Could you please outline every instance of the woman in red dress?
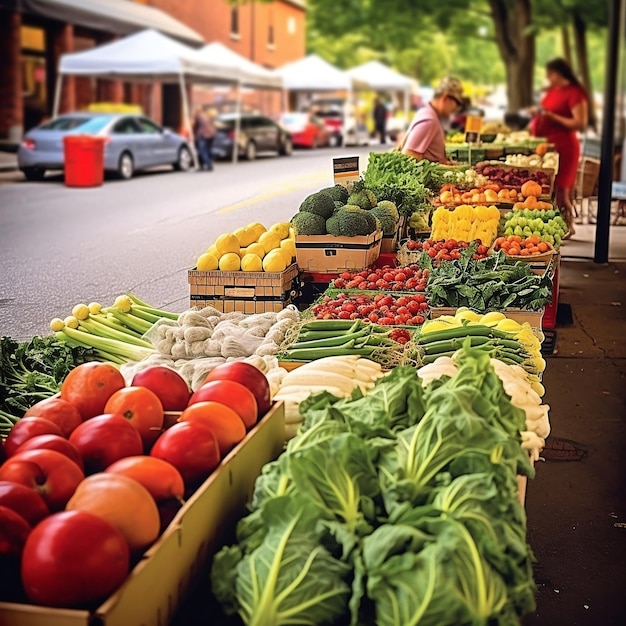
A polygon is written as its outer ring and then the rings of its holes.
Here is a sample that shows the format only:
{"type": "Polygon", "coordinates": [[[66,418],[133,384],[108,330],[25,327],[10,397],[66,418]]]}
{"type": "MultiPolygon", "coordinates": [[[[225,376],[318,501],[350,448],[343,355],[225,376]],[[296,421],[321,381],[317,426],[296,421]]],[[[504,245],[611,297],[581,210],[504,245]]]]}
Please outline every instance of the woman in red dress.
{"type": "Polygon", "coordinates": [[[580,143],[576,133],[585,129],[588,122],[588,108],[586,92],[568,63],[563,59],[555,59],[546,64],[546,74],[549,85],[542,100],[538,114],[533,120],[532,130],[535,136],[546,137],[549,143],[553,143],[559,155],[559,170],[555,180],[556,200],[570,231],[570,236],[574,234],[574,216],[575,212],[572,202],[572,191],[574,187],[580,154],[580,143]]]}

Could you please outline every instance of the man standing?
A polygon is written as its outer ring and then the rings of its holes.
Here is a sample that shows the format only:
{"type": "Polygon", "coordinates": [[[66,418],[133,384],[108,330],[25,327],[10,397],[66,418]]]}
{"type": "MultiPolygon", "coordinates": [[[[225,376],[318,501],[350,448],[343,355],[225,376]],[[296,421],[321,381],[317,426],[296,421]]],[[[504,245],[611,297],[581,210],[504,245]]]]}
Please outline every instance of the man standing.
{"type": "Polygon", "coordinates": [[[435,162],[446,164],[450,163],[445,154],[445,134],[442,123],[463,106],[463,89],[459,80],[452,77],[445,77],[439,84],[430,103],[418,110],[404,139],[400,149],[403,153],[419,160],[425,159],[435,162]]]}
{"type": "Polygon", "coordinates": [[[373,116],[376,132],[380,139],[380,144],[385,144],[386,141],[387,108],[377,97],[374,102],[373,116]]]}
{"type": "Polygon", "coordinates": [[[193,130],[195,143],[200,163],[200,171],[213,171],[212,148],[213,141],[216,133],[216,128],[211,117],[202,109],[200,108],[196,110],[193,125],[193,130]]]}

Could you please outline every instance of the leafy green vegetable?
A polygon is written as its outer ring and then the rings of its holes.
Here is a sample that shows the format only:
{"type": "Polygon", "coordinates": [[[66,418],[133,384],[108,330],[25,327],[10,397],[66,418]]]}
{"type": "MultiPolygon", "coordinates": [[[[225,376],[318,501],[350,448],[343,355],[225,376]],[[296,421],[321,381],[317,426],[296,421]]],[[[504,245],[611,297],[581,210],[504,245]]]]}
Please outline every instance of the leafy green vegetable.
{"type": "Polygon", "coordinates": [[[472,259],[472,251],[468,249],[461,252],[461,259],[452,261],[441,261],[439,265],[431,268],[426,293],[431,307],[458,307],[465,306],[481,313],[513,307],[531,310],[540,310],[552,299],[552,279],[548,270],[540,275],[534,274],[529,264],[521,261],[511,263],[502,251],[483,260],[472,259]]]}
{"type": "Polygon", "coordinates": [[[64,378],[74,367],[93,358],[93,350],[80,347],[72,347],[52,337],[35,337],[30,342],[20,343],[8,337],[0,337],[0,433],[6,433],[15,422],[34,404],[57,393],[64,378]]]}
{"type": "Polygon", "coordinates": [[[248,554],[239,548],[223,550],[216,556],[212,572],[212,588],[217,598],[230,613],[238,612],[245,623],[254,626],[281,626],[286,625],[313,626],[321,624],[331,624],[345,613],[350,590],[345,581],[350,567],[335,558],[320,544],[316,510],[301,499],[291,499],[284,497],[269,501],[263,509],[263,520],[268,531],[261,544],[248,554]]]}
{"type": "Polygon", "coordinates": [[[379,381],[367,396],[358,393],[346,400],[325,393],[309,398],[301,407],[305,417],[301,433],[290,441],[283,456],[267,466],[256,483],[251,514],[238,523],[238,546],[224,548],[215,559],[212,573],[213,591],[228,612],[238,612],[246,625],[265,626],[348,623],[352,626],[456,626],[460,624],[511,626],[534,608],[534,588],[524,509],[517,500],[517,474],[534,474],[526,454],[521,447],[520,429],[525,427],[524,413],[513,407],[486,354],[465,344],[458,355],[458,373],[423,388],[412,367],[400,367],[379,381]]]}

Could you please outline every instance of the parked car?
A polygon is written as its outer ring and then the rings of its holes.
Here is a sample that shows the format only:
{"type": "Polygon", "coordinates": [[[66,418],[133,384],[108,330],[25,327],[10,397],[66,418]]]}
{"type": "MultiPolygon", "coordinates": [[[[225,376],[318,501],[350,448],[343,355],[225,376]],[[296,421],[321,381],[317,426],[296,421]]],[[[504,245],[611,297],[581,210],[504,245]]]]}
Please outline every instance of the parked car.
{"type": "Polygon", "coordinates": [[[214,121],[218,131],[213,142],[212,153],[216,158],[232,158],[235,138],[236,120],[239,115],[240,121],[240,128],[238,144],[238,156],[244,157],[248,160],[254,160],[259,153],[271,151],[287,157],[292,154],[293,144],[290,134],[276,122],[265,116],[254,114],[246,114],[230,113],[217,116],[214,121]]]}
{"type": "Polygon", "coordinates": [[[360,121],[351,114],[346,115],[346,111],[345,100],[338,98],[332,98],[328,99],[321,99],[315,100],[311,103],[311,107],[317,117],[321,118],[331,135],[330,142],[332,146],[346,145],[359,146],[369,144],[370,139],[368,130],[364,122],[360,121]]]}
{"type": "Polygon", "coordinates": [[[47,170],[64,170],[63,138],[70,135],[91,135],[105,138],[104,169],[109,172],[115,172],[123,179],[130,179],[136,171],[155,166],[170,165],[179,170],[186,171],[193,166],[193,158],[187,139],[159,125],[144,115],[79,112],[59,116],[27,132],[18,150],[18,166],[29,181],[42,180],[47,170]]]}
{"type": "Polygon", "coordinates": [[[281,115],[280,122],[286,130],[290,133],[294,146],[312,148],[324,147],[330,145],[330,138],[331,134],[322,120],[313,113],[285,113],[281,115]]]}

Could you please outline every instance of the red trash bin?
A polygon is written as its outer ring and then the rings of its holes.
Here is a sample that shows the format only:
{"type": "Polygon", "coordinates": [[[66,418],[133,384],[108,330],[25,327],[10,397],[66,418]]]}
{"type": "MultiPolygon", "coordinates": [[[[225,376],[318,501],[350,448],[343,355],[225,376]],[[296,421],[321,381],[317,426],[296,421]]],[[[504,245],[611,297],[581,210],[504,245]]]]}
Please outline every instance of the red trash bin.
{"type": "Polygon", "coordinates": [[[105,142],[104,138],[86,135],[70,135],[64,137],[64,141],[65,185],[71,187],[93,187],[102,185],[104,177],[104,150],[105,142]]]}

